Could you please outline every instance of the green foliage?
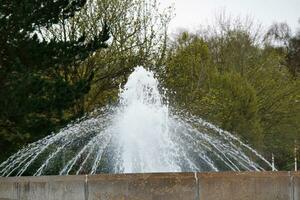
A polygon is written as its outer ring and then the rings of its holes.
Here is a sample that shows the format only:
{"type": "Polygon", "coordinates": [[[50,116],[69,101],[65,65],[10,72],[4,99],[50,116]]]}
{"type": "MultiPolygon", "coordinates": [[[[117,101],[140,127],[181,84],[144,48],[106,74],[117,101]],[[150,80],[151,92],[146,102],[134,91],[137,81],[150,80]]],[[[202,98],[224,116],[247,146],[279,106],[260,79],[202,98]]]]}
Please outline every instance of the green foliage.
{"type": "Polygon", "coordinates": [[[188,33],[182,33],[171,46],[166,67],[165,86],[171,90],[171,101],[175,106],[186,109],[193,114],[200,116],[241,137],[263,153],[267,158],[271,158],[271,153],[275,153],[276,164],[279,169],[290,170],[293,162],[293,152],[295,142],[299,141],[300,119],[300,87],[297,72],[298,61],[296,37],[290,40],[289,46],[283,47],[273,46],[267,41],[260,41],[246,29],[228,25],[222,23],[221,31],[208,35],[192,35],[188,33]]]}
{"type": "Polygon", "coordinates": [[[13,0],[2,2],[0,8],[0,94],[0,149],[6,149],[1,152],[0,160],[7,156],[5,153],[10,153],[28,142],[33,141],[46,135],[55,130],[69,121],[83,114],[81,110],[72,110],[76,104],[90,89],[90,85],[94,75],[93,72],[83,78],[75,80],[69,78],[71,69],[75,67],[92,53],[98,49],[106,47],[105,41],[108,39],[108,26],[104,24],[103,29],[98,35],[91,40],[86,39],[84,33],[73,40],[66,39],[62,41],[54,37],[45,39],[42,30],[46,30],[56,24],[62,23],[67,19],[71,17],[84,6],[86,0],[32,1],[19,1],[13,0]]]}
{"type": "Polygon", "coordinates": [[[233,73],[227,73],[221,74],[213,78],[211,82],[211,86],[203,98],[199,103],[200,111],[203,115],[205,117],[223,128],[241,136],[245,141],[247,141],[257,148],[261,148],[261,127],[259,123],[257,100],[254,88],[237,73],[231,72],[233,73]]]}
{"type": "Polygon", "coordinates": [[[111,37],[110,44],[110,48],[105,49],[105,51],[97,52],[91,61],[90,67],[95,68],[95,77],[92,85],[92,89],[86,97],[85,103],[87,110],[91,110],[96,107],[105,105],[116,102],[120,84],[125,84],[128,76],[135,66],[141,65],[154,70],[158,70],[161,66],[165,57],[167,34],[167,27],[170,20],[171,10],[160,10],[159,3],[155,0],[140,1],[134,0],[108,0],[92,1],[92,6],[83,11],[78,17],[82,22],[80,26],[83,32],[93,30],[90,32],[97,32],[99,28],[96,24],[97,19],[107,19],[110,23],[111,37]],[[85,13],[94,13],[88,15],[85,13]],[[109,11],[108,13],[104,11],[109,11]]]}
{"type": "Polygon", "coordinates": [[[173,52],[170,53],[166,68],[166,87],[175,92],[174,101],[182,108],[188,109],[189,112],[198,115],[215,123],[225,129],[236,133],[240,133],[244,138],[257,146],[261,139],[261,129],[258,122],[259,122],[257,115],[258,110],[257,101],[254,88],[248,82],[243,79],[239,73],[234,72],[220,72],[213,64],[207,43],[197,36],[189,36],[188,33],[183,33],[179,38],[177,43],[174,48],[173,52]]]}
{"type": "Polygon", "coordinates": [[[208,87],[209,79],[212,73],[214,73],[214,69],[208,68],[211,64],[207,45],[205,44],[203,40],[195,36],[191,36],[187,33],[183,33],[178,39],[178,43],[173,47],[175,51],[171,51],[169,54],[166,67],[166,76],[164,80],[167,88],[168,88],[176,92],[175,98],[175,102],[185,105],[185,104],[189,105],[188,101],[189,102],[193,102],[198,96],[203,94],[205,87],[208,87]]]}

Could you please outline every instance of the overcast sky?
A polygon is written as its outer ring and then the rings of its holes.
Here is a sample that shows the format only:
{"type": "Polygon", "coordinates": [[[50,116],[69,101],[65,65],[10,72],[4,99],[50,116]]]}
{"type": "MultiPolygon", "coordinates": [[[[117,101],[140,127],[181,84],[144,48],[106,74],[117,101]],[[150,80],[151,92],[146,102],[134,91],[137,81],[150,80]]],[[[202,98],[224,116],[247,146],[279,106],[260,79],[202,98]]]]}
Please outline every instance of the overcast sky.
{"type": "Polygon", "coordinates": [[[207,25],[212,22],[214,17],[218,13],[225,10],[226,14],[230,14],[233,16],[239,16],[243,17],[248,16],[261,23],[266,27],[270,26],[274,22],[287,22],[294,32],[300,27],[298,20],[300,17],[300,0],[160,0],[163,6],[172,4],[173,2],[175,9],[175,16],[170,25],[170,31],[173,32],[180,28],[184,28],[192,30],[197,30],[198,25],[207,25]]]}

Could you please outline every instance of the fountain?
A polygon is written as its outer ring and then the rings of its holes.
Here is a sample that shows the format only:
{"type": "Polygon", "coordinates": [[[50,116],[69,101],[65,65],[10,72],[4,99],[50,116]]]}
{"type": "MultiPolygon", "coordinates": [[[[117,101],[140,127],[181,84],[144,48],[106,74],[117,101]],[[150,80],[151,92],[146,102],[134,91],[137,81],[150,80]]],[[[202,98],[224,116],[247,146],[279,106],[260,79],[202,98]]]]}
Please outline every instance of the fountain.
{"type": "Polygon", "coordinates": [[[261,155],[237,137],[200,118],[181,112],[177,112],[169,106],[164,96],[160,94],[158,87],[158,81],[154,76],[153,72],[147,70],[142,67],[136,67],[124,87],[120,92],[118,105],[105,107],[94,111],[68,125],[60,131],[31,144],[17,152],[0,165],[0,176],[45,175],[91,174],[100,173],[126,173],[173,172],[232,171],[263,171],[271,168],[271,164],[261,155]]]}

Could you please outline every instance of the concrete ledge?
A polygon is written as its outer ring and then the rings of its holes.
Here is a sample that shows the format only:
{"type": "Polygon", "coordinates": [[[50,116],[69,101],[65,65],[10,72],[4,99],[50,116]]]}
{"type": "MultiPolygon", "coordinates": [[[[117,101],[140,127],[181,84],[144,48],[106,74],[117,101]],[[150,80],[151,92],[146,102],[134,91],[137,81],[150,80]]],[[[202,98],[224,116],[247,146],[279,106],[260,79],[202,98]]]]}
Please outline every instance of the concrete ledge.
{"type": "Polygon", "coordinates": [[[291,189],[291,174],[287,172],[265,172],[261,173],[251,172],[253,173],[245,172],[239,173],[231,173],[209,174],[198,174],[199,178],[199,183],[200,199],[211,200],[221,199],[236,200],[293,200],[293,195],[291,189]]]}
{"type": "Polygon", "coordinates": [[[14,199],[31,200],[59,200],[63,199],[68,200],[164,200],[234,200],[300,200],[300,173],[288,172],[224,172],[220,173],[160,173],[138,174],[119,174],[115,175],[111,174],[70,176],[51,176],[29,177],[0,177],[0,200],[10,200],[14,199]]]}
{"type": "Polygon", "coordinates": [[[300,173],[293,173],[292,177],[291,178],[291,184],[293,187],[292,186],[293,192],[292,190],[293,194],[294,199],[292,200],[300,200],[300,173]]]}

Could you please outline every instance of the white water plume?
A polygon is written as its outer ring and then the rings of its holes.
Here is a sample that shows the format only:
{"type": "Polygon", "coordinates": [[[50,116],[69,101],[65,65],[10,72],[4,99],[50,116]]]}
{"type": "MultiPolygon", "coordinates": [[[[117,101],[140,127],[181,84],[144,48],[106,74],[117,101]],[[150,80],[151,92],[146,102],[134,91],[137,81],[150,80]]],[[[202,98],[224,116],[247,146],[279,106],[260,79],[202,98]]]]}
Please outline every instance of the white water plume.
{"type": "Polygon", "coordinates": [[[0,165],[0,176],[38,175],[55,174],[65,175],[69,174],[124,173],[167,172],[210,171],[224,171],[228,170],[239,171],[259,171],[271,168],[271,164],[261,155],[234,135],[227,132],[200,118],[186,114],[180,114],[172,112],[167,103],[164,103],[164,98],[159,91],[159,84],[153,73],[141,67],[136,67],[134,71],[129,77],[127,82],[120,91],[118,106],[109,106],[95,111],[80,119],[58,132],[29,145],[13,155],[0,165]]]}

